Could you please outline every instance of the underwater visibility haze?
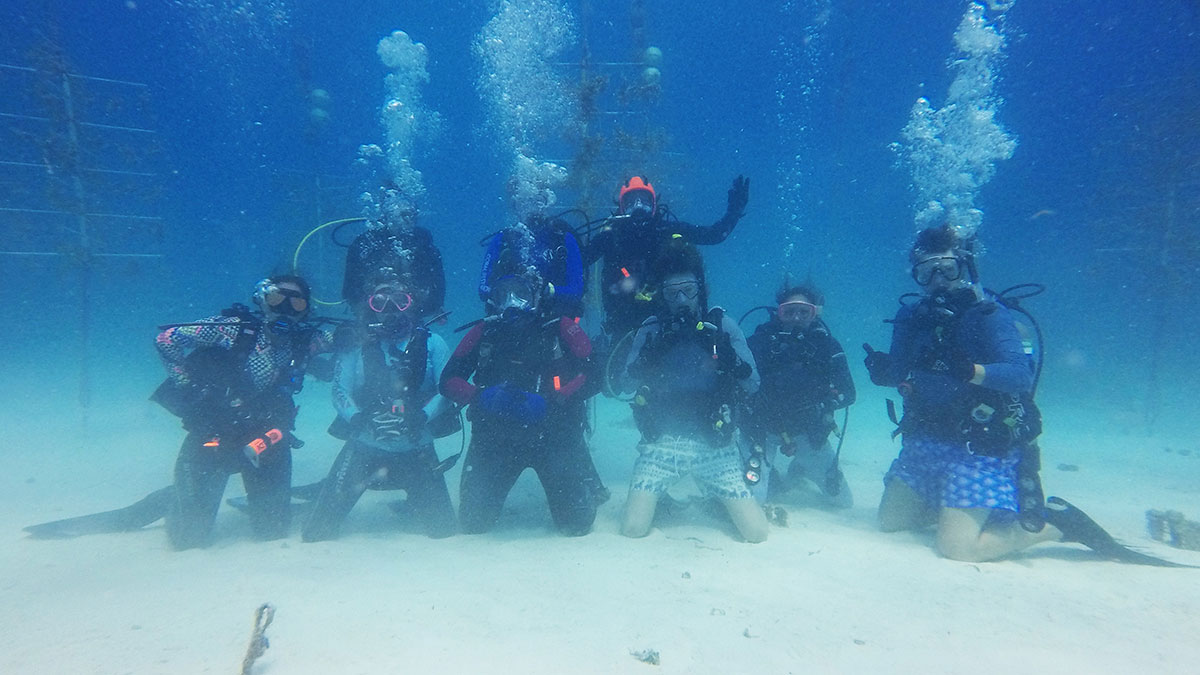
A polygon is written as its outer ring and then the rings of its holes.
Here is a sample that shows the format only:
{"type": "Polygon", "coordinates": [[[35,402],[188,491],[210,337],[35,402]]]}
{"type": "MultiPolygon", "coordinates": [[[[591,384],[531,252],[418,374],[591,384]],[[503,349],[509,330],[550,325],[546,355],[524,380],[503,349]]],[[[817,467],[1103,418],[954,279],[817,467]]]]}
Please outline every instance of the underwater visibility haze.
{"type": "MultiPolygon", "coordinates": [[[[558,0],[301,2],[297,0],[7,1],[0,9],[0,299],[8,325],[0,334],[0,464],[7,466],[0,502],[16,550],[40,546],[17,535],[20,525],[123,505],[170,481],[177,422],[146,399],[164,376],[153,342],[159,325],[205,317],[248,297],[259,278],[296,269],[311,279],[319,315],[346,318],[340,297],[346,243],[371,219],[409,217],[430,230],[446,261],[448,323],[433,328],[455,347],[454,327],[484,316],[477,292],[486,236],[535,214],[561,214],[577,227],[615,212],[618,189],[633,175],[645,175],[679,219],[705,226],[723,214],[730,181],[743,174],[753,185],[745,216],[725,242],[703,248],[711,299],[734,317],[772,302],[785,272],[814,281],[825,293],[824,315],[843,343],[859,393],[841,454],[860,504],[838,520],[820,520],[809,529],[844,528],[847,540],[893,542],[875,531],[873,506],[894,453],[883,389],[869,384],[859,344],[887,345],[900,294],[916,291],[905,254],[919,228],[943,222],[978,240],[978,269],[990,289],[1040,283],[1046,290],[1022,302],[1042,330],[1043,475],[1049,493],[1067,487],[1078,504],[1109,504],[1125,539],[1142,536],[1145,509],[1171,509],[1200,520],[1200,365],[1195,344],[1200,322],[1200,3],[1190,0],[1148,2],[992,0],[975,2],[792,0],[766,3],[558,0]]],[[[605,398],[590,444],[614,497],[597,518],[596,533],[615,532],[635,439],[626,407],[605,398]]],[[[296,484],[322,476],[337,448],[323,431],[333,412],[327,384],[310,379],[303,393],[296,484]]],[[[98,564],[134,550],[170,566],[160,532],[105,545],[98,564]]],[[[11,657],[6,672],[53,672],[56,659],[32,646],[11,657]]],[[[295,580],[336,573],[337,541],[310,568],[298,563],[279,573],[295,580]]],[[[239,618],[278,587],[237,584],[239,618]]],[[[415,536],[379,527],[355,551],[357,570],[376,542],[415,536]]],[[[228,523],[234,540],[202,555],[229,556],[258,545],[228,523]]],[[[487,540],[472,540],[444,564],[490,556],[487,540]]],[[[809,536],[801,509],[774,538],[809,536]]],[[[36,611],[0,609],[10,633],[36,611]]],[[[824,667],[847,670],[855,657],[832,651],[824,667]]],[[[512,550],[542,535],[535,531],[492,545],[512,550]]],[[[549,656],[512,657],[532,670],[548,669],[549,656]]],[[[87,647],[67,648],[63,663],[84,663],[87,647]]],[[[716,622],[721,599],[708,598],[699,610],[716,622]]],[[[586,560],[592,534],[574,542],[572,555],[586,560]]],[[[467,659],[457,665],[484,672],[497,664],[467,659]]],[[[597,309],[590,306],[582,325],[598,333],[597,309]]],[[[789,663],[781,646],[763,673],[789,663]]],[[[595,583],[623,593],[621,582],[598,574],[595,583]]],[[[448,577],[465,585],[480,583],[476,571],[448,577]]],[[[73,672],[124,672],[112,662],[73,672]]],[[[912,669],[953,670],[914,658],[912,669]]],[[[618,668],[646,667],[621,652],[618,668]]],[[[201,670],[185,657],[171,672],[201,670]]],[[[917,558],[927,571],[951,562],[917,558]]],[[[504,607],[480,611],[505,623],[504,607]]],[[[271,630],[285,630],[292,603],[271,630]]],[[[599,663],[572,669],[613,672],[599,663]]],[[[20,550],[5,565],[21,570],[20,550]]],[[[1183,672],[1168,658],[1162,672],[1183,672]]]]}

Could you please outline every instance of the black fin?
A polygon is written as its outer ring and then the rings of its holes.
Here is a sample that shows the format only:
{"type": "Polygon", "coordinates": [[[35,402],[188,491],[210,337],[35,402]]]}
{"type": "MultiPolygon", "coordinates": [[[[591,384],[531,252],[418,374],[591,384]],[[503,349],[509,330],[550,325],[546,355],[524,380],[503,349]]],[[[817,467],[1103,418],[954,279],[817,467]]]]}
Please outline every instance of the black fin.
{"type": "Polygon", "coordinates": [[[151,493],[134,504],[120,509],[33,525],[23,529],[34,538],[49,539],[71,538],[83,535],[133,531],[139,529],[164,517],[175,494],[174,486],[169,486],[151,493]]]}
{"type": "Polygon", "coordinates": [[[1119,543],[1106,531],[1085,513],[1065,500],[1052,496],[1047,499],[1045,521],[1062,531],[1064,535],[1063,541],[1083,544],[1108,559],[1125,563],[1163,567],[1192,568],[1197,566],[1176,563],[1138,552],[1119,543]]]}

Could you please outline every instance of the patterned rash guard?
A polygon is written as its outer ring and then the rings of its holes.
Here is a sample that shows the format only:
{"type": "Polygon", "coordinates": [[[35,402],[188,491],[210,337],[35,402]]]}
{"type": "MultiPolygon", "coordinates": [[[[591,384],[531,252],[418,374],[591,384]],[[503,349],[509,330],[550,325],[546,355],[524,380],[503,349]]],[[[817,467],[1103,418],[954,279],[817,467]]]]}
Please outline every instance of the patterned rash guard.
{"type": "MultiPolygon", "coordinates": [[[[217,315],[194,322],[202,325],[190,325],[168,328],[156,337],[156,346],[171,379],[181,385],[189,383],[189,375],[184,365],[185,358],[197,349],[213,347],[232,350],[238,335],[241,320],[235,317],[217,315]]],[[[265,330],[258,330],[255,344],[248,357],[246,369],[253,391],[260,392],[270,387],[293,359],[291,339],[272,342],[265,330]]],[[[333,338],[329,331],[315,330],[309,348],[312,354],[332,351],[333,338]]]]}

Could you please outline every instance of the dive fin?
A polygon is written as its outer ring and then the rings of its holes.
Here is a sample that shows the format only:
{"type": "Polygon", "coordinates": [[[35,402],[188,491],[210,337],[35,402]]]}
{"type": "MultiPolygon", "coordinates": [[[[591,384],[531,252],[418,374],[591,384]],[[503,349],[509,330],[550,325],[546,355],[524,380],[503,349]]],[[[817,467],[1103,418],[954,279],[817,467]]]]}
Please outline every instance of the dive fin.
{"type": "MultiPolygon", "coordinates": [[[[324,483],[324,479],[316,482],[300,486],[293,486],[291,489],[291,497],[305,503],[315,501],[319,496],[324,483]]],[[[245,512],[248,510],[248,498],[244,495],[234,497],[230,497],[225,500],[226,504],[240,511],[245,512]]]]}
{"type": "Polygon", "coordinates": [[[165,517],[170,504],[175,495],[174,486],[168,486],[150,494],[134,504],[120,509],[54,521],[25,527],[24,531],[30,534],[32,538],[47,539],[73,538],[82,535],[134,531],[165,517]]]}
{"type": "Polygon", "coordinates": [[[1064,536],[1062,541],[1082,544],[1111,560],[1127,563],[1163,567],[1180,567],[1195,568],[1196,566],[1172,562],[1136,551],[1121,544],[1085,513],[1065,500],[1052,496],[1046,500],[1045,521],[1062,531],[1064,536]]]}

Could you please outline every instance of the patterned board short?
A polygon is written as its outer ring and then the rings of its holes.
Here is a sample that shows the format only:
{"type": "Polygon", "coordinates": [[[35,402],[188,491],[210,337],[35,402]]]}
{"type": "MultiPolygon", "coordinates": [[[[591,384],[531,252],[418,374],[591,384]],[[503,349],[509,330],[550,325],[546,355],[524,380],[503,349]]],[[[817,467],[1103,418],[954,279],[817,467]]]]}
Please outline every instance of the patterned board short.
{"type": "Polygon", "coordinates": [[[704,496],[725,499],[750,499],[751,495],[743,476],[742,461],[737,447],[732,443],[716,449],[703,441],[690,438],[665,435],[653,443],[643,442],[638,445],[639,455],[633,468],[632,489],[663,495],[678,479],[691,474],[704,496]]]}
{"type": "Polygon", "coordinates": [[[954,508],[986,508],[1018,512],[1016,470],[1019,454],[1014,452],[1005,457],[974,455],[968,452],[965,445],[917,437],[904,439],[902,450],[885,477],[885,483],[895,477],[901,480],[932,505],[954,508]]]}

